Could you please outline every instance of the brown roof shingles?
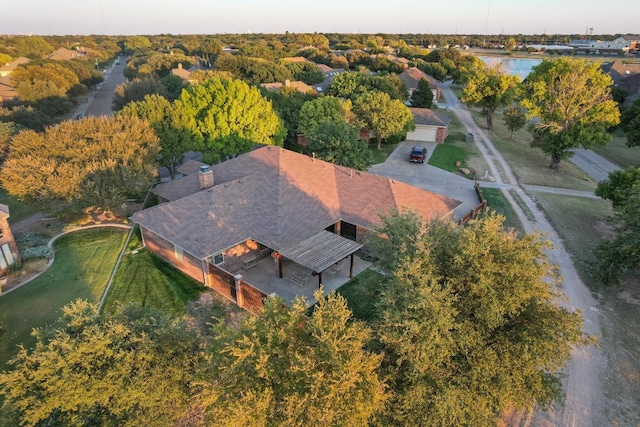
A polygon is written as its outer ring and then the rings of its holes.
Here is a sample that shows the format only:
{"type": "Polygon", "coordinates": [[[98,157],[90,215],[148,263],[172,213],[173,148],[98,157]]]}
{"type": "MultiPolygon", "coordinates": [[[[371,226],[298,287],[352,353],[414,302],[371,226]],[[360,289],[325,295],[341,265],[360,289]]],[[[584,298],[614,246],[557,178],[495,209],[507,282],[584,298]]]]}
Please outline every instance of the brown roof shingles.
{"type": "MultiPolygon", "coordinates": [[[[134,214],[133,220],[188,252],[201,259],[251,238],[273,249],[278,250],[306,238],[341,219],[368,228],[379,225],[379,213],[389,213],[390,209],[406,207],[415,210],[426,218],[450,214],[461,202],[383,177],[338,166],[284,149],[267,146],[213,166],[215,185],[209,189],[199,191],[175,201],[159,205],[134,214]]],[[[175,184],[184,183],[195,174],[178,180],[175,184]]]]}
{"type": "Polygon", "coordinates": [[[441,127],[447,127],[451,121],[450,117],[443,114],[439,114],[427,108],[423,108],[411,107],[410,110],[414,118],[414,123],[417,125],[423,125],[441,127]]]}

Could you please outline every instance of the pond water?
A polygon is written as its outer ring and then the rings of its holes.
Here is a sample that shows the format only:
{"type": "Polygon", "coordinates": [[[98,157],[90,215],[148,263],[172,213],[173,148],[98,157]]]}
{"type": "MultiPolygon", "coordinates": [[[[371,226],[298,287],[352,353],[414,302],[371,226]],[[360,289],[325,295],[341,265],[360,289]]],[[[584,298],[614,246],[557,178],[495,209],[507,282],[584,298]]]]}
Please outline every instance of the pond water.
{"type": "Polygon", "coordinates": [[[504,69],[507,73],[517,75],[523,80],[531,71],[533,67],[541,63],[543,61],[539,59],[515,58],[493,57],[488,57],[478,56],[478,58],[484,61],[489,66],[494,66],[501,63],[504,69]]]}

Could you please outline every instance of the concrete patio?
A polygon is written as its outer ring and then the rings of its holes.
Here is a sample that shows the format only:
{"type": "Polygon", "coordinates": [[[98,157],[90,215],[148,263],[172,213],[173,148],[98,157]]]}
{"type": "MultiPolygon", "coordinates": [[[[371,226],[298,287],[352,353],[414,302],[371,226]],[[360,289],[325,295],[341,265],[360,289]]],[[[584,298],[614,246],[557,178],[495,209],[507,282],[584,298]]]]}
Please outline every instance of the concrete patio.
{"type": "MultiPolygon", "coordinates": [[[[311,306],[315,301],[313,294],[319,287],[319,276],[312,276],[311,271],[288,260],[283,260],[283,278],[278,278],[274,260],[271,256],[259,259],[255,266],[247,270],[241,270],[235,273],[242,275],[244,281],[268,295],[276,294],[282,298],[286,303],[291,304],[296,297],[303,296],[309,301],[311,306]]],[[[343,285],[350,280],[349,271],[350,260],[348,256],[339,270],[334,274],[322,273],[322,283],[325,293],[329,293],[343,285]]],[[[354,262],[353,273],[354,277],[369,267],[371,263],[363,260],[359,257],[354,255],[354,262]]]]}

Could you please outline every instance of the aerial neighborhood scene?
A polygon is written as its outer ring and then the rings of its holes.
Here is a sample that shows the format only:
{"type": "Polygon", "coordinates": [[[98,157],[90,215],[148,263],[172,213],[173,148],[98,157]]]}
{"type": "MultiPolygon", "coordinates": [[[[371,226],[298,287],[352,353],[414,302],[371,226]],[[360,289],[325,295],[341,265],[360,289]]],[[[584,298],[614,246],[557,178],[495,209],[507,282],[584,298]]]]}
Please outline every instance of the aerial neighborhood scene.
{"type": "Polygon", "coordinates": [[[4,5],[0,14],[0,426],[523,426],[640,426],[640,22],[636,13],[614,13],[597,1],[520,3],[501,0],[462,0],[456,3],[355,1],[345,4],[292,2],[153,2],[50,2],[27,0],[4,5]]]}

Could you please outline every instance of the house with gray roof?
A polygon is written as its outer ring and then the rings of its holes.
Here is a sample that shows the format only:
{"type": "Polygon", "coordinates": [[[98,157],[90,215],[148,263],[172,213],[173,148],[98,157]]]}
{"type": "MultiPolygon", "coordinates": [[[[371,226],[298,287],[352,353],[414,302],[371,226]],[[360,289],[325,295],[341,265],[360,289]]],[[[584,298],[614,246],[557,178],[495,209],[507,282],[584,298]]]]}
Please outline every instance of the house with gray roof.
{"type": "Polygon", "coordinates": [[[433,77],[425,73],[417,67],[410,67],[397,76],[404,82],[407,87],[409,93],[409,97],[411,97],[411,94],[418,88],[418,84],[422,79],[426,79],[429,83],[429,85],[433,93],[434,101],[437,101],[440,97],[441,91],[440,86],[440,82],[433,77]]]}
{"type": "Polygon", "coordinates": [[[257,311],[265,298],[274,292],[293,296],[303,294],[307,295],[334,275],[337,267],[349,259],[349,277],[353,275],[354,253],[362,248],[366,236],[381,223],[379,215],[402,209],[411,209],[426,218],[452,216],[460,202],[392,179],[339,166],[278,147],[266,146],[212,166],[202,165],[197,173],[188,173],[181,179],[158,185],[153,191],[162,203],[134,214],[131,220],[140,225],[144,246],[190,276],[251,311],[257,311]],[[265,265],[262,276],[257,277],[258,265],[265,265]]]}
{"type": "Polygon", "coordinates": [[[415,130],[407,133],[407,140],[422,142],[431,142],[444,143],[448,133],[448,126],[451,120],[448,115],[426,108],[409,108],[414,118],[415,130]]]}

